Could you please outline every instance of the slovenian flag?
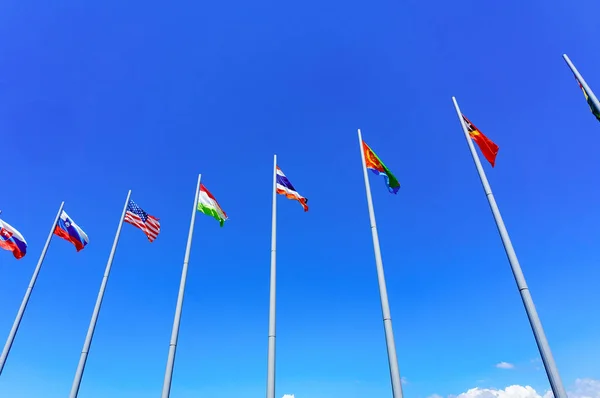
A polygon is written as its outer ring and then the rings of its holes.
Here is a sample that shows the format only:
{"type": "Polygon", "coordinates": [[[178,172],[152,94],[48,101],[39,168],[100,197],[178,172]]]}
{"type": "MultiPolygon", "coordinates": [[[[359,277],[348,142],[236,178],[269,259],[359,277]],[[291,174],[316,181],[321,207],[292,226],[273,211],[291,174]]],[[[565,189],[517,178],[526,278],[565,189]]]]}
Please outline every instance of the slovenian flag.
{"type": "Polygon", "coordinates": [[[279,167],[277,165],[276,172],[276,190],[277,194],[285,195],[288,199],[297,200],[301,204],[305,212],[308,211],[308,207],[307,203],[308,199],[300,195],[279,167]]]}
{"type": "Polygon", "coordinates": [[[86,233],[68,216],[66,212],[62,211],[62,212],[54,231],[54,234],[70,242],[75,245],[77,252],[83,249],[88,243],[89,239],[86,233]]]}
{"type": "Polygon", "coordinates": [[[4,221],[0,220],[0,248],[11,251],[16,259],[20,259],[24,257],[26,253],[27,245],[25,240],[18,230],[13,227],[4,221]]]}

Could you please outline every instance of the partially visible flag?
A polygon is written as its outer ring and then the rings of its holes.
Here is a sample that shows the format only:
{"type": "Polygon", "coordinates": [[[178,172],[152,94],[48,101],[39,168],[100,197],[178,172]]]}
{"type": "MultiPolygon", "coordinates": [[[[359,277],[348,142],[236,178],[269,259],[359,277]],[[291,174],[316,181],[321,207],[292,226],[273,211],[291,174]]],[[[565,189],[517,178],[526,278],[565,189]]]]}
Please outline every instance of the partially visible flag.
{"type": "Polygon", "coordinates": [[[128,204],[124,221],[142,230],[146,235],[149,241],[152,242],[156,239],[160,232],[160,226],[159,219],[148,214],[143,210],[131,199],[128,204]]]}
{"type": "Polygon", "coordinates": [[[0,248],[11,251],[16,259],[20,259],[24,257],[26,253],[27,248],[27,244],[25,240],[18,230],[13,227],[4,221],[0,220],[0,248]]]}
{"type": "Polygon", "coordinates": [[[89,243],[89,239],[86,233],[69,217],[65,211],[62,211],[61,215],[56,226],[55,227],[54,234],[72,243],[76,247],[77,253],[81,250],[89,243]]]}
{"type": "Polygon", "coordinates": [[[298,193],[290,182],[278,166],[277,165],[276,174],[276,190],[277,194],[285,195],[289,199],[298,200],[303,207],[305,212],[309,210],[307,204],[308,199],[303,197],[298,193]]]}
{"type": "Polygon", "coordinates": [[[364,156],[365,154],[365,159],[366,167],[372,170],[376,174],[384,176],[385,182],[388,189],[390,193],[396,194],[400,188],[400,184],[397,179],[372,150],[366,143],[365,141],[362,141],[364,156]]]}
{"type": "Polygon", "coordinates": [[[224,212],[215,198],[206,188],[203,184],[201,184],[199,196],[198,201],[197,210],[205,214],[206,215],[214,217],[215,219],[219,221],[221,228],[228,217],[225,212],[224,212]]]}
{"type": "Polygon", "coordinates": [[[497,145],[481,132],[477,127],[472,124],[466,116],[462,115],[467,127],[469,134],[475,143],[476,142],[485,158],[486,158],[493,168],[495,165],[495,160],[499,149],[498,145],[497,145]]]}
{"type": "Polygon", "coordinates": [[[600,109],[597,108],[594,103],[589,96],[587,92],[580,82],[577,78],[578,77],[574,76],[585,97],[587,103],[590,108],[591,111],[599,122],[600,120],[600,109]]]}

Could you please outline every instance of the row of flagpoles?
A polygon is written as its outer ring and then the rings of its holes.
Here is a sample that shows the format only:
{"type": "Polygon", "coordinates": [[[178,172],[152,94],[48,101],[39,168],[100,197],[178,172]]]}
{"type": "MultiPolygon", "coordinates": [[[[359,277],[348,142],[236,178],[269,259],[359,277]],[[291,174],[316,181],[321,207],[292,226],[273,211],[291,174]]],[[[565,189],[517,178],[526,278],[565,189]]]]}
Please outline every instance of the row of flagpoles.
{"type": "MultiPolygon", "coordinates": [[[[461,126],[487,198],[503,244],[555,398],[567,398],[567,396],[524,276],[484,170],[473,143],[477,144],[486,160],[494,167],[499,147],[463,115],[454,96],[453,101],[461,126]]],[[[396,194],[400,187],[399,181],[365,142],[359,129],[358,135],[375,257],[393,397],[399,398],[403,396],[382,259],[367,169],[383,176],[389,192],[396,194]]],[[[124,221],[142,230],[152,243],[160,234],[160,223],[157,218],[148,214],[130,199],[131,191],[129,191],[124,205],[92,315],[69,398],[76,398],[78,394],[121,231],[124,221]]],[[[197,210],[213,217],[223,226],[228,217],[214,197],[201,182],[200,174],[197,183],[172,330],[161,398],[168,398],[170,393],[190,255],[197,210]]],[[[275,398],[275,356],[276,320],[276,225],[277,205],[276,198],[278,194],[297,201],[308,211],[308,199],[299,194],[279,167],[275,154],[273,170],[271,259],[266,398],[275,398]]],[[[24,297],[0,357],[0,376],[4,367],[53,236],[56,235],[74,244],[78,252],[89,243],[88,235],[64,212],[64,201],[60,206],[24,297]]],[[[16,259],[24,258],[27,250],[27,243],[19,231],[0,219],[0,248],[11,251],[16,259]]],[[[566,54],[564,58],[581,88],[593,114],[600,122],[600,103],[592,91],[566,54]]]]}

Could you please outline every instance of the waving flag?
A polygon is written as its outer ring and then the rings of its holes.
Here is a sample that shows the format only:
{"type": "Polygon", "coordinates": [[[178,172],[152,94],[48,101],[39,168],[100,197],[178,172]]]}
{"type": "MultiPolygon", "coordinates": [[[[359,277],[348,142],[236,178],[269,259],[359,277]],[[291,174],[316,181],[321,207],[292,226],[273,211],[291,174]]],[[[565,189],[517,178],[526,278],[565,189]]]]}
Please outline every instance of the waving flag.
{"type": "Polygon", "coordinates": [[[466,116],[462,115],[465,122],[470,135],[473,140],[479,147],[482,153],[491,165],[493,168],[495,165],[495,160],[499,149],[498,145],[497,145],[486,136],[476,127],[472,124],[466,116]]]}
{"type": "Polygon", "coordinates": [[[149,241],[152,242],[156,239],[160,232],[160,226],[159,219],[148,214],[143,210],[132,200],[130,200],[127,209],[124,221],[142,230],[146,235],[149,241]]]}
{"type": "Polygon", "coordinates": [[[200,187],[200,192],[198,200],[198,204],[197,209],[206,215],[214,217],[215,219],[219,221],[221,228],[224,224],[224,223],[228,218],[225,212],[224,212],[215,198],[206,188],[202,183],[200,187]]]}
{"type": "Polygon", "coordinates": [[[389,192],[396,194],[400,188],[400,184],[397,179],[379,158],[366,143],[362,140],[363,150],[365,158],[366,167],[372,170],[376,174],[384,176],[385,182],[389,192]]]}
{"type": "Polygon", "coordinates": [[[77,252],[81,251],[89,242],[89,239],[86,233],[69,217],[65,211],[62,212],[54,231],[54,234],[72,243],[76,248],[77,252]]]}
{"type": "Polygon", "coordinates": [[[309,210],[307,204],[308,199],[303,197],[298,193],[290,182],[278,166],[276,171],[277,175],[276,178],[277,182],[276,187],[277,194],[285,195],[289,199],[298,200],[303,207],[305,212],[309,210]]]}
{"type": "Polygon", "coordinates": [[[24,257],[26,253],[27,245],[26,241],[20,233],[13,227],[4,221],[0,220],[0,248],[11,251],[16,259],[20,259],[24,257]]]}

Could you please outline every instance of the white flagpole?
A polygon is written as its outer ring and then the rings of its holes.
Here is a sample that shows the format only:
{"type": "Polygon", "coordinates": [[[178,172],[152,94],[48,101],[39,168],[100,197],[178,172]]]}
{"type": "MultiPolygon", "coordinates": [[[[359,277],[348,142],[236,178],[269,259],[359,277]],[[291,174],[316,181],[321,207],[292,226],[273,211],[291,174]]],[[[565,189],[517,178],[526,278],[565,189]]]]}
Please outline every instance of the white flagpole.
{"type": "Polygon", "coordinates": [[[201,175],[199,173],[190,224],[181,277],[179,290],[170,343],[167,363],[162,392],[162,398],[169,398],[172,380],[177,343],[182,311],[186,283],[188,267],[190,255],[196,215],[198,211],[197,211],[201,182],[201,175]]]}
{"type": "Polygon", "coordinates": [[[579,72],[570,59],[566,54],[563,54],[563,57],[572,72],[577,78],[581,84],[584,88],[592,102],[600,112],[600,103],[598,99],[583,77],[579,72]]]}
{"type": "Polygon", "coordinates": [[[266,398],[275,398],[275,348],[276,326],[276,204],[277,194],[276,190],[277,184],[277,156],[274,154],[273,179],[272,206],[272,228],[271,251],[270,289],[269,321],[268,340],[267,388],[266,398]]]}
{"type": "Polygon", "coordinates": [[[515,279],[519,291],[545,368],[554,396],[554,398],[568,398],[559,374],[540,320],[535,307],[523,273],[511,241],[485,173],[470,136],[461,112],[455,97],[452,97],[453,102],[474,162],[487,198],[515,279]]]}
{"type": "Polygon", "coordinates": [[[85,367],[91,344],[102,303],[111,268],[119,240],[121,231],[127,208],[130,199],[131,191],[129,189],[118,226],[114,241],[108,260],[97,298],[83,347],[70,394],[70,398],[77,398],[85,367]]]}
{"type": "Polygon", "coordinates": [[[60,206],[49,233],[48,237],[41,254],[26,292],[8,337],[1,355],[0,356],[0,374],[1,374],[10,351],[16,335],[35,284],[47,251],[54,233],[55,228],[62,212],[64,205],[64,200],[60,206]]]}
{"type": "Polygon", "coordinates": [[[381,303],[389,365],[393,396],[393,398],[402,398],[403,396],[401,381],[392,326],[391,314],[388,299],[386,284],[377,229],[371,193],[362,141],[362,137],[360,129],[358,129],[358,134],[364,177],[371,227],[375,256],[381,303]]]}

